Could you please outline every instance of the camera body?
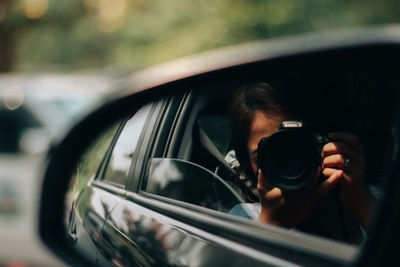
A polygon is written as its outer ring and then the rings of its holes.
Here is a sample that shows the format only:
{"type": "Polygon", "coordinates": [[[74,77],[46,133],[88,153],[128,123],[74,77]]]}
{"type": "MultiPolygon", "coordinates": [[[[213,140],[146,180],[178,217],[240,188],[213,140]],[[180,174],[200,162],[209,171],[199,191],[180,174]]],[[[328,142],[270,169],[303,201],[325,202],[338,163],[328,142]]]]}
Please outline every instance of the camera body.
{"type": "Polygon", "coordinates": [[[304,189],[313,183],[318,173],[318,169],[322,162],[321,154],[323,146],[330,141],[327,136],[307,128],[302,121],[283,121],[278,131],[270,136],[262,138],[258,145],[258,169],[262,171],[263,175],[272,186],[277,187],[285,191],[291,191],[304,189]]]}

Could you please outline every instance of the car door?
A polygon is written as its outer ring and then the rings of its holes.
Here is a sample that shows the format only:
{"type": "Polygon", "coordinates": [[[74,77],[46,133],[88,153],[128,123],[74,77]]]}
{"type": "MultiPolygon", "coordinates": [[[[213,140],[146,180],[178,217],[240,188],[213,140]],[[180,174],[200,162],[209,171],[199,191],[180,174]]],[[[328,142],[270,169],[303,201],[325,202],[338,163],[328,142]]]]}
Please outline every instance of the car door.
{"type": "Polygon", "coordinates": [[[75,247],[82,247],[97,263],[102,264],[114,258],[114,245],[109,238],[109,229],[105,223],[116,206],[125,195],[125,189],[128,179],[127,179],[132,162],[136,159],[136,148],[141,141],[141,133],[146,127],[146,122],[149,116],[154,112],[155,106],[150,105],[142,108],[133,116],[125,119],[115,124],[95,142],[82,159],[79,167],[77,168],[75,181],[72,187],[83,187],[76,202],[71,203],[71,209],[69,221],[69,235],[75,247]],[[91,172],[95,172],[86,185],[83,184],[91,172]]]}
{"type": "MultiPolygon", "coordinates": [[[[262,266],[267,265],[280,265],[291,266],[290,262],[278,257],[267,257],[252,246],[248,246],[240,240],[240,234],[251,235],[257,240],[257,232],[249,222],[227,215],[234,206],[244,202],[239,189],[231,186],[228,178],[219,176],[218,171],[222,166],[223,156],[229,150],[229,139],[225,111],[229,102],[224,94],[198,94],[188,91],[182,95],[166,98],[145,106],[132,116],[121,123],[99,167],[95,177],[80,195],[76,204],[80,220],[98,251],[96,255],[96,263],[102,266],[115,265],[151,266],[156,265],[182,266],[193,265],[197,266],[246,265],[262,266]],[[214,99],[226,104],[216,109],[214,99]],[[232,228],[227,227],[223,222],[232,222],[232,228]],[[238,237],[231,237],[232,231],[237,231],[238,237]]],[[[338,245],[335,249],[341,252],[344,259],[353,256],[356,251],[355,247],[338,245]]],[[[269,249],[278,250],[281,237],[273,241],[269,249]]],[[[264,229],[263,236],[273,237],[276,230],[264,229]]],[[[326,255],[320,256],[312,255],[313,260],[323,262],[326,255]]],[[[323,245],[319,252],[323,254],[323,248],[335,246],[328,242],[323,245]]],[[[290,241],[294,243],[308,238],[299,234],[300,238],[290,241]]],[[[307,262],[308,258],[303,255],[296,262],[307,262]]]]}
{"type": "MultiPolygon", "coordinates": [[[[134,169],[125,195],[111,213],[107,220],[103,233],[103,241],[115,248],[115,262],[127,265],[214,266],[239,264],[260,266],[271,265],[291,265],[291,263],[275,257],[258,257],[258,251],[248,247],[224,234],[225,226],[219,229],[216,217],[241,223],[243,219],[226,215],[237,205],[244,202],[241,189],[230,185],[229,177],[221,178],[218,174],[224,159],[224,155],[229,152],[229,130],[226,111],[229,101],[225,100],[227,95],[214,93],[210,95],[187,92],[180,101],[171,101],[167,108],[154,119],[154,127],[149,127],[144,135],[150,137],[144,143],[134,169]],[[183,219],[188,216],[194,216],[196,212],[195,220],[210,220],[205,232],[204,226],[198,228],[196,223],[183,219]],[[215,108],[215,103],[220,103],[221,107],[215,108]]],[[[336,249],[340,250],[343,258],[351,257],[358,250],[352,246],[339,245],[336,249]]],[[[247,225],[243,229],[234,227],[238,232],[249,230],[247,225]]],[[[315,261],[322,260],[327,255],[317,257],[313,256],[315,261]]],[[[296,262],[307,261],[304,256],[296,262]]],[[[327,243],[322,247],[335,245],[327,243]]],[[[279,241],[275,245],[279,246],[279,241]]]]}
{"type": "MultiPolygon", "coordinates": [[[[107,195],[107,201],[112,208],[105,218],[105,223],[102,230],[101,241],[99,245],[99,250],[102,255],[99,265],[113,265],[144,266],[153,265],[159,258],[152,254],[158,252],[157,248],[153,247],[151,231],[146,228],[148,222],[143,222],[138,224],[145,226],[140,228],[135,220],[139,207],[133,206],[126,199],[126,195],[129,187],[133,180],[138,180],[141,170],[136,167],[143,159],[147,152],[143,144],[148,144],[154,137],[153,131],[160,123],[163,114],[166,114],[171,107],[172,100],[169,99],[150,104],[133,115],[131,119],[123,126],[118,140],[117,140],[112,153],[109,153],[109,161],[120,157],[120,162],[125,154],[129,154],[129,164],[126,162],[123,174],[123,179],[124,187],[120,186],[114,180],[109,183],[103,183],[111,177],[108,173],[121,173],[121,168],[115,171],[104,166],[103,182],[97,182],[96,186],[101,188],[107,195]],[[132,231],[136,230],[139,227],[141,232],[132,236],[132,231]],[[151,254],[146,248],[152,247],[151,254]]],[[[116,163],[122,166],[124,162],[116,163]]]]}
{"type": "MultiPolygon", "coordinates": [[[[292,265],[283,259],[271,258],[258,258],[257,251],[223,235],[223,228],[218,228],[218,220],[212,219],[207,233],[204,228],[198,228],[192,222],[182,219],[195,212],[197,219],[220,217],[237,222],[235,218],[224,218],[235,206],[244,203],[240,189],[232,187],[228,177],[221,177],[217,174],[223,163],[223,155],[228,152],[230,138],[226,114],[228,101],[217,108],[214,107],[216,102],[223,103],[226,94],[198,94],[189,91],[180,96],[164,99],[153,105],[151,115],[147,117],[146,125],[141,132],[137,143],[129,170],[124,175],[126,187],[119,186],[117,181],[107,181],[107,161],[103,161],[102,174],[103,179],[94,183],[97,189],[104,191],[103,195],[107,202],[102,199],[102,206],[108,207],[98,246],[99,252],[97,264],[102,265],[132,265],[151,266],[155,265],[182,266],[213,266],[241,264],[258,266],[271,265],[292,265]]],[[[108,153],[107,160],[111,161],[118,148],[119,137],[131,136],[128,122],[121,129],[112,151],[108,153]]],[[[353,251],[354,247],[348,247],[349,251],[353,251]]],[[[236,228],[239,232],[244,229],[236,228]]],[[[237,218],[240,223],[242,218],[237,218]]]]}
{"type": "Polygon", "coordinates": [[[189,225],[182,225],[178,220],[174,220],[142,205],[137,203],[137,198],[150,200],[155,198],[170,199],[218,210],[229,211],[234,205],[242,202],[240,196],[222,179],[200,165],[181,159],[173,158],[165,156],[172,154],[178,143],[189,143],[181,130],[193,126],[192,113],[195,109],[193,101],[193,96],[187,92],[182,98],[177,97],[165,102],[164,106],[152,114],[153,118],[149,120],[149,126],[142,133],[144,142],[135,166],[131,171],[130,182],[131,186],[126,193],[126,197],[121,197],[118,203],[107,218],[102,234],[101,247],[107,255],[108,260],[107,265],[113,262],[125,265],[175,265],[180,266],[193,265],[205,265],[223,263],[228,259],[231,263],[243,260],[253,262],[248,257],[232,254],[232,251],[205,239],[201,231],[197,231],[189,225]],[[175,174],[184,178],[179,180],[175,174]]]}

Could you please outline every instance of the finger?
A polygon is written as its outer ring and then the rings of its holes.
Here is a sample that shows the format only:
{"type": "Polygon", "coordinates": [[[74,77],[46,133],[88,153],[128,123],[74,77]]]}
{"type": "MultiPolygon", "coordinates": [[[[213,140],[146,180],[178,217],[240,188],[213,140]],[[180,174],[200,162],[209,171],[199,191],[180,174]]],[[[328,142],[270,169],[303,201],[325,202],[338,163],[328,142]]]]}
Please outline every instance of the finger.
{"type": "MultiPolygon", "coordinates": [[[[337,169],[331,168],[327,168],[325,169],[324,169],[322,173],[323,173],[324,176],[329,178],[331,176],[336,172],[339,170],[337,169]]],[[[351,181],[351,178],[347,175],[345,174],[347,173],[343,173],[343,174],[340,178],[339,182],[343,184],[345,182],[351,181]]]]}
{"type": "Polygon", "coordinates": [[[268,195],[267,200],[270,204],[274,203],[275,205],[277,202],[281,202],[281,204],[283,200],[284,201],[283,191],[276,187],[269,191],[268,190],[268,195]]]}
{"type": "Polygon", "coordinates": [[[257,185],[257,189],[260,191],[269,191],[273,189],[273,187],[269,184],[267,180],[263,175],[261,171],[259,171],[258,176],[257,185]]]}
{"type": "Polygon", "coordinates": [[[258,175],[257,189],[259,192],[260,196],[260,200],[262,203],[266,203],[267,205],[271,205],[275,204],[279,201],[283,201],[282,196],[282,192],[279,188],[275,187],[272,187],[265,178],[260,171],[258,175]]]}
{"type": "Polygon", "coordinates": [[[337,169],[331,168],[325,168],[322,172],[322,173],[325,177],[329,177],[334,174],[335,171],[336,173],[337,169]]]}
{"type": "Polygon", "coordinates": [[[326,144],[325,144],[322,150],[321,155],[324,158],[331,155],[337,154],[348,155],[352,155],[358,153],[348,145],[346,143],[340,142],[330,142],[326,144]]]}
{"type": "Polygon", "coordinates": [[[317,189],[316,195],[318,199],[327,194],[335,185],[339,183],[342,178],[343,180],[344,174],[342,170],[337,170],[331,169],[333,170],[327,179],[322,182],[317,189]]]}
{"type": "Polygon", "coordinates": [[[328,135],[331,140],[334,141],[344,142],[348,144],[354,149],[357,151],[361,152],[362,150],[362,145],[360,140],[356,135],[344,132],[332,132],[328,134],[328,135]]]}
{"type": "Polygon", "coordinates": [[[341,154],[335,154],[324,158],[322,164],[322,169],[335,167],[341,169],[345,168],[345,159],[343,155],[341,154]]]}

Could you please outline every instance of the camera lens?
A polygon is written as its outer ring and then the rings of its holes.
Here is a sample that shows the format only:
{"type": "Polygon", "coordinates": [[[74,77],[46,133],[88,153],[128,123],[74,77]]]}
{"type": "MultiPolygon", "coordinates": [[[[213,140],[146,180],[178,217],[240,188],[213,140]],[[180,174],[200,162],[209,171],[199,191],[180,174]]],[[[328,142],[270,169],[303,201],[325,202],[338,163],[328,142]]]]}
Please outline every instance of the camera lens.
{"type": "Polygon", "coordinates": [[[310,184],[314,178],[316,174],[318,166],[318,156],[316,152],[315,145],[311,136],[302,131],[290,130],[282,130],[264,139],[259,143],[258,158],[258,164],[264,176],[270,184],[285,190],[298,190],[310,184]]]}
{"type": "Polygon", "coordinates": [[[274,157],[271,157],[271,166],[273,169],[273,171],[281,176],[285,179],[293,180],[294,179],[298,179],[300,175],[304,172],[307,166],[304,162],[306,155],[304,146],[301,145],[296,147],[292,145],[286,143],[283,147],[275,149],[278,151],[274,157]]]}

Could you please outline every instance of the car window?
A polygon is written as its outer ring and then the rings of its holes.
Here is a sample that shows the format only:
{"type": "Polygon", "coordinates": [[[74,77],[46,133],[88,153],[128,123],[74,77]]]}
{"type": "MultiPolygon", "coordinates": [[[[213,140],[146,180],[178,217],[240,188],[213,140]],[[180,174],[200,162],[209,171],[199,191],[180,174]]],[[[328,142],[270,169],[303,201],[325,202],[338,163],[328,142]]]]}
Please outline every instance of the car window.
{"type": "Polygon", "coordinates": [[[357,66],[332,73],[316,69],[312,72],[308,70],[298,72],[289,79],[285,80],[278,76],[261,80],[240,83],[225,93],[216,90],[208,94],[195,94],[185,100],[184,107],[176,115],[177,127],[171,127],[169,135],[179,137],[170,141],[180,149],[166,157],[151,158],[147,166],[148,170],[142,189],[148,193],[204,207],[262,223],[356,245],[362,244],[368,235],[368,225],[374,213],[374,207],[383,197],[390,178],[391,163],[398,152],[398,127],[396,114],[400,112],[391,100],[397,98],[397,93],[392,88],[398,83],[391,73],[369,66],[364,68],[357,66]],[[272,109],[270,118],[265,111],[259,112],[262,124],[274,128],[252,128],[254,117],[244,122],[239,112],[247,112],[246,107],[252,101],[257,109],[272,109]],[[264,104],[260,102],[264,92],[258,95],[258,86],[271,88],[275,103],[264,104]],[[261,217],[266,204],[283,212],[274,217],[275,222],[261,217]],[[326,97],[328,91],[337,91],[337,95],[326,97]],[[332,81],[321,90],[321,84],[327,80],[332,81]],[[212,184],[222,181],[223,186],[217,187],[212,184]],[[307,88],[297,88],[302,83],[307,83],[307,88]],[[251,94],[255,94],[258,99],[251,100],[251,94]],[[283,201],[273,202],[275,196],[283,201]],[[379,80],[386,80],[384,85],[379,84],[379,80]],[[283,114],[279,119],[276,114],[283,114]],[[288,112],[282,113],[284,107],[288,112]],[[195,169],[206,170],[201,172],[195,169]]]}
{"type": "Polygon", "coordinates": [[[182,100],[180,109],[167,108],[165,115],[174,116],[174,124],[163,124],[159,127],[169,129],[159,129],[159,133],[155,135],[155,146],[158,146],[157,140],[163,140],[161,134],[171,137],[164,144],[164,154],[159,154],[151,157],[147,164],[147,169],[142,186],[143,191],[159,196],[227,213],[236,205],[244,202],[241,196],[223,179],[216,172],[215,158],[209,161],[210,157],[202,153],[207,151],[198,146],[201,139],[205,146],[209,145],[217,153],[222,156],[227,150],[230,138],[229,119],[225,116],[211,112],[202,113],[204,111],[202,97],[199,98],[190,92],[187,97],[182,100]],[[193,155],[192,151],[197,151],[193,155]]]}
{"type": "Polygon", "coordinates": [[[198,127],[205,133],[220,152],[224,154],[228,152],[228,148],[230,139],[231,138],[229,117],[221,114],[205,114],[200,116],[197,120],[198,127]]]}
{"type": "Polygon", "coordinates": [[[81,157],[78,163],[75,171],[72,178],[70,186],[72,191],[76,192],[80,192],[87,184],[90,179],[95,177],[108,150],[116,133],[121,125],[122,121],[117,121],[119,122],[115,123],[105,131],[95,140],[81,157]]]}
{"type": "Polygon", "coordinates": [[[150,162],[150,171],[147,178],[147,184],[145,188],[146,192],[196,205],[207,208],[224,212],[229,212],[234,206],[243,202],[240,196],[234,192],[230,186],[219,177],[208,170],[200,166],[187,161],[177,159],[159,158],[153,158],[150,162]]]}
{"type": "Polygon", "coordinates": [[[112,151],[112,153],[107,165],[104,173],[102,177],[103,181],[109,182],[123,186],[128,175],[133,156],[135,155],[135,153],[141,133],[145,124],[146,119],[149,113],[151,105],[147,105],[139,110],[132,118],[127,121],[119,135],[117,140],[112,151]]]}

